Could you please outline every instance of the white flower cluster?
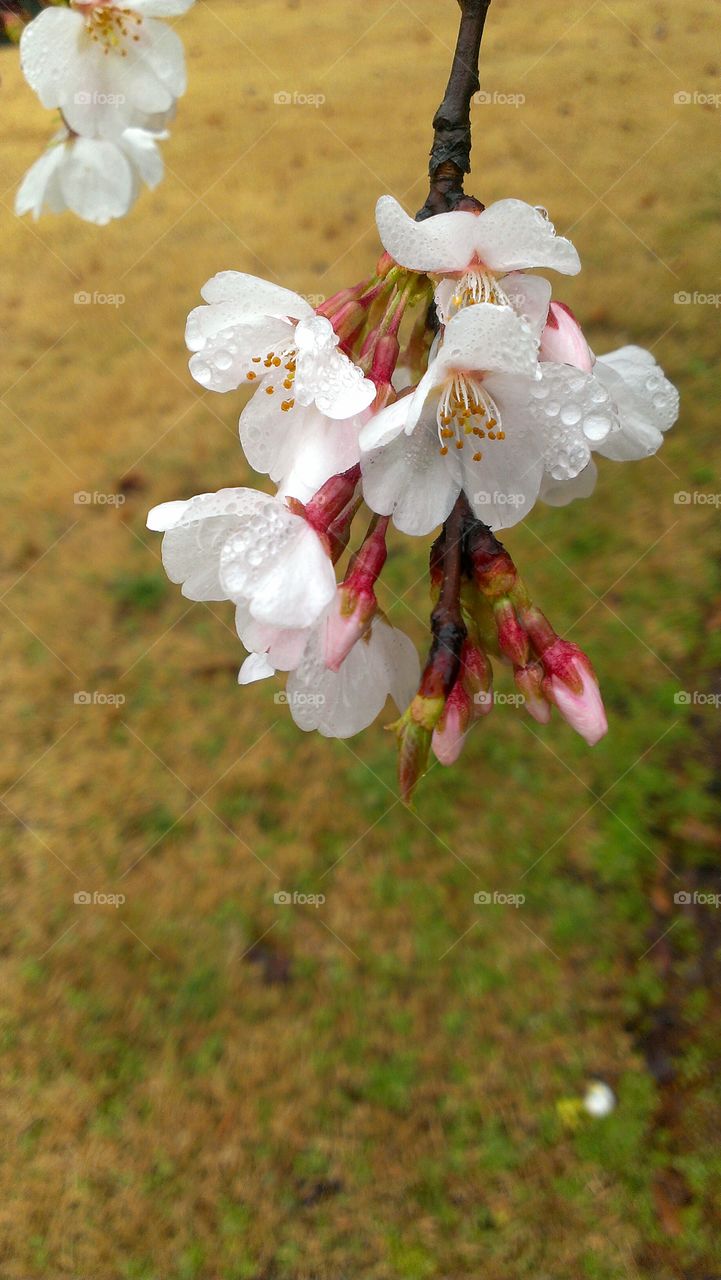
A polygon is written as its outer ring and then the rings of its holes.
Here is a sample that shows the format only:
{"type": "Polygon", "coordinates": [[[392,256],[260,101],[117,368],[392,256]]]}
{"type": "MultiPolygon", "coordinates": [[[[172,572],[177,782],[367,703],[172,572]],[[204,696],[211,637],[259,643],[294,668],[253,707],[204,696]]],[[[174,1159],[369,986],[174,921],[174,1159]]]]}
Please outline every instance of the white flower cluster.
{"type": "Polygon", "coordinates": [[[23,29],[20,44],[21,65],[27,80],[45,107],[59,109],[63,125],[46,151],[27,172],[18,191],[15,206],[17,214],[71,211],[81,218],[101,226],[128,213],[143,183],[153,189],[163,177],[163,161],[157,142],[167,137],[166,126],[175,114],[177,101],[186,88],[184,50],[178,35],[161,19],[185,13],[195,0],[70,0],[69,4],[46,8],[23,29]]]}
{"type": "MultiPolygon", "coordinates": [[[[463,502],[475,529],[501,530],[527,516],[538,499],[559,505],[592,492],[596,476],[594,452],[619,461],[653,454],[678,414],[678,396],[649,353],[631,346],[596,360],[570,310],[551,298],[551,284],[529,270],[542,267],[574,275],[581,267],[572,243],[556,234],[545,212],[515,200],[503,200],[482,211],[455,211],[414,222],[388,195],[378,202],[377,223],[385,251],[373,276],[314,308],[302,297],[274,284],[228,270],[208,280],[186,329],[191,373],[202,386],[224,393],[250,386],[254,393],[239,416],[240,440],[250,465],[278,486],[274,495],[246,488],[231,488],[154,508],[148,527],[164,532],[163,559],[168,574],[190,599],[233,601],[238,633],[249,654],[240,671],[241,684],[288,671],[286,700],[297,725],[331,736],[351,736],[372,722],[390,694],[402,712],[419,684],[419,660],[408,638],[391,626],[378,608],[374,587],[385,561],[388,524],[411,536],[431,533],[463,502]],[[336,567],[347,548],[354,518],[365,501],[371,524],[338,585],[336,567]],[[415,309],[416,324],[403,323],[415,309]]],[[[552,705],[592,743],[605,731],[605,717],[592,668],[580,651],[560,640],[524,595],[519,581],[506,601],[492,594],[501,655],[511,661],[529,713],[544,722],[552,705]]],[[[489,666],[470,610],[457,686],[437,697],[421,690],[440,687],[425,675],[412,715],[444,764],[457,757],[473,706],[490,709],[489,666]]],[[[474,571],[482,590],[495,591],[486,572],[481,552],[474,571]]]]}

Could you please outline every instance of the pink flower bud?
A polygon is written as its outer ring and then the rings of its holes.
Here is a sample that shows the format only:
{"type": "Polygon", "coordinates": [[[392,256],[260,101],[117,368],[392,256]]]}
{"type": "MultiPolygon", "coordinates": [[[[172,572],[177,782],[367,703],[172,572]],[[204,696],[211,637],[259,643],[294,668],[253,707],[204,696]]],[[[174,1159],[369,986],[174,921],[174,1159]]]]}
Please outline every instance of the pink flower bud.
{"type": "Polygon", "coordinates": [[[547,698],[554,702],[563,717],[585,740],[590,746],[594,746],[607,731],[607,720],[597,680],[591,664],[585,654],[576,646],[559,638],[555,643],[543,652],[542,659],[545,674],[544,689],[547,698]]]}
{"type": "Polygon", "coordinates": [[[377,608],[377,603],[374,591],[368,587],[355,589],[347,582],[339,587],[324,622],[322,640],[322,654],[326,667],[333,671],[338,671],[342,663],[353,647],[368,631],[377,608]]]}
{"type": "Polygon", "coordinates": [[[551,715],[551,705],[545,696],[543,688],[543,669],[539,663],[533,662],[524,667],[517,668],[514,672],[514,678],[516,686],[523,696],[525,710],[539,723],[544,724],[549,722],[551,715]]]}
{"type": "Polygon", "coordinates": [[[581,327],[569,307],[562,303],[553,301],[550,305],[546,324],[542,334],[539,355],[541,361],[552,362],[571,365],[584,372],[591,372],[594,362],[594,357],[583,334],[581,327]]]}
{"type": "Polygon", "coordinates": [[[472,703],[463,685],[462,679],[458,679],[447,699],[443,713],[432,735],[431,746],[436,757],[442,765],[449,766],[455,763],[461,754],[472,715],[472,703]]]}
{"type": "Polygon", "coordinates": [[[493,708],[493,692],[492,688],[493,672],[489,659],[483,650],[468,640],[464,644],[461,660],[461,678],[463,687],[469,698],[472,720],[489,714],[493,708]]]}
{"type": "Polygon", "coordinates": [[[528,660],[529,641],[527,633],[519,622],[513,605],[507,597],[501,599],[494,604],[494,614],[500,651],[514,666],[525,666],[528,660]]]}

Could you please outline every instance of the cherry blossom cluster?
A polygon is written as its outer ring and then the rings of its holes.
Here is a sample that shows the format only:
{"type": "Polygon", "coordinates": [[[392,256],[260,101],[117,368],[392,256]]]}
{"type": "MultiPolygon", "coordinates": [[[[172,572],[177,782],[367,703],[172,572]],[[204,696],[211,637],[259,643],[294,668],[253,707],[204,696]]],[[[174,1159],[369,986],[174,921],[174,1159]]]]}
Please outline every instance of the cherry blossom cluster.
{"type": "Polygon", "coordinates": [[[195,0],[71,0],[42,10],[21,32],[20,53],[23,73],[44,106],[60,111],[61,126],[48,148],[26,174],[16,195],[17,214],[71,211],[84,220],[101,226],[128,213],[143,183],[153,189],[163,178],[163,159],[157,143],[168,136],[166,126],[174,117],[177,101],[187,87],[183,44],[173,29],[160,19],[185,13],[195,0]]]}
{"type": "Polygon", "coordinates": [[[633,345],[596,359],[569,307],[553,299],[551,284],[536,268],[576,275],[581,263],[571,242],[557,235],[545,212],[514,199],[413,220],[390,195],[378,200],[377,224],[384,251],[372,276],[317,306],[281,286],[232,270],[208,280],[186,329],[192,375],[203,387],[227,394],[248,386],[252,393],[239,417],[240,440],[249,464],[276,486],[273,494],[241,486],[163,504],[149,513],[149,528],[164,532],[162,555],[167,574],[191,600],[233,601],[238,634],[248,654],[238,673],[241,685],[287,672],[285,702],[299,728],[347,738],[370,726],[391,696],[396,705],[402,793],[407,799],[432,755],[444,766],[455,762],[474,723],[489,714],[494,702],[492,658],[511,668],[518,704],[539,723],[548,722],[553,707],[592,745],[607,731],[603,705],[592,664],[578,647],[560,637],[532,600],[497,532],[527,517],[538,500],[558,506],[593,493],[597,472],[594,454],[620,462],[654,454],[678,414],[678,395],[650,354],[633,345]],[[423,670],[411,640],[385,618],[375,591],[385,563],[390,522],[405,535],[424,536],[441,527],[430,554],[431,648],[423,670]]]}

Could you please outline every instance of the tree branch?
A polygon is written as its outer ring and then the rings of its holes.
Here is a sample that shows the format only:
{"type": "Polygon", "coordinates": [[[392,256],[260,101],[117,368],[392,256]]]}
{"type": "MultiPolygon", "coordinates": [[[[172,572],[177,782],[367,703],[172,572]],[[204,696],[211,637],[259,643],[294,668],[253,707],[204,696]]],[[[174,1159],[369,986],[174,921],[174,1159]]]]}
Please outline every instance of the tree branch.
{"type": "Polygon", "coordinates": [[[434,139],[429,162],[430,190],[425,204],[416,216],[418,220],[457,208],[482,209],[483,205],[472,197],[465,196],[463,189],[464,175],[470,171],[471,136],[470,115],[471,100],[479,88],[478,66],[481,41],[490,0],[458,0],[461,8],[461,21],[451,71],[444,98],[433,119],[434,139]]]}

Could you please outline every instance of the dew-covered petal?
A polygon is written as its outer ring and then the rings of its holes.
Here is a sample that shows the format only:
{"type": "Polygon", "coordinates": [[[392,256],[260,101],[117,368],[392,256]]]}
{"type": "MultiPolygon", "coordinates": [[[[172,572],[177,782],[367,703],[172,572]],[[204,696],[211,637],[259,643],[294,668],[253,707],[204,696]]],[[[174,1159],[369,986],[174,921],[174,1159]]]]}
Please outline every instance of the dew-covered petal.
{"type": "Polygon", "coordinates": [[[204,313],[203,320],[211,308],[199,307],[188,316],[186,331],[186,343],[194,352],[189,361],[190,373],[200,385],[217,392],[227,392],[249,383],[248,375],[257,380],[257,393],[264,394],[261,380],[266,378],[269,371],[264,362],[268,355],[283,350],[292,340],[292,326],[285,320],[270,317],[260,316],[226,327],[206,338],[199,333],[196,323],[197,313],[204,313]]]}
{"type": "Polygon", "coordinates": [[[509,306],[501,306],[490,303],[480,303],[461,309],[452,317],[445,329],[433,368],[434,378],[437,384],[443,374],[457,370],[468,372],[479,371],[493,371],[532,375],[536,367],[537,357],[537,341],[527,323],[509,306]]]}
{"type": "Polygon", "coordinates": [[[247,598],[252,616],[259,621],[290,628],[310,626],[334,596],[336,585],[334,571],[326,550],[319,537],[307,523],[273,498],[272,504],[242,523],[242,527],[227,540],[221,551],[220,580],[228,596],[235,600],[247,598]]]}
{"type": "Polygon", "coordinates": [[[439,214],[419,222],[410,217],[393,197],[384,194],[378,201],[376,207],[376,219],[379,235],[385,249],[400,265],[413,270],[435,272],[464,270],[472,259],[475,230],[479,215],[464,211],[439,214]]]}
{"type": "Polygon", "coordinates": [[[548,473],[544,473],[539,496],[540,500],[549,506],[560,507],[565,506],[575,500],[590,497],[594,491],[597,482],[598,472],[592,457],[583,470],[577,475],[570,479],[555,480],[548,473]]]}
{"type": "Polygon", "coordinates": [[[496,274],[538,267],[552,268],[565,274],[576,274],[580,269],[580,260],[576,250],[570,241],[557,235],[553,225],[545,214],[527,203],[516,199],[504,199],[489,206],[475,220],[474,247],[478,259],[496,274]]]}
{"type": "Polygon", "coordinates": [[[375,398],[376,392],[375,384],[343,353],[337,350],[339,339],[328,320],[320,315],[306,320],[300,320],[295,329],[294,339],[297,350],[294,392],[296,399],[303,405],[314,403],[321,412],[332,418],[341,419],[353,416],[367,408],[375,398]]]}
{"type": "Polygon", "coordinates": [[[679,393],[647,350],[635,346],[628,346],[598,358],[594,370],[595,375],[612,397],[618,411],[621,429],[596,447],[602,455],[616,461],[636,460],[654,454],[663,442],[663,435],[677,420],[679,409],[679,393]]]}
{"type": "Polygon", "coordinates": [[[541,363],[541,377],[530,385],[527,414],[542,438],[546,469],[554,480],[570,479],[578,474],[588,464],[591,449],[597,449],[618,430],[618,418],[612,397],[597,377],[563,364],[541,363]]]}

